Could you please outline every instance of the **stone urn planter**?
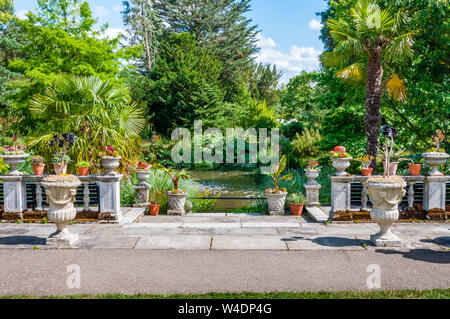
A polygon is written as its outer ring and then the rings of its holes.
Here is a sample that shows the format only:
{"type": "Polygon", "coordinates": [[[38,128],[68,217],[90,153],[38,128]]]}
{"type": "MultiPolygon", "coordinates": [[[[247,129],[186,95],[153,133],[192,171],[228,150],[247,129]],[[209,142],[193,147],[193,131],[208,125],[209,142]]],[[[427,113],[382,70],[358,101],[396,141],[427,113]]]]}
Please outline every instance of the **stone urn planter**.
{"type": "Polygon", "coordinates": [[[49,209],[47,213],[48,220],[55,223],[57,228],[57,231],[49,236],[48,242],[51,243],[53,242],[58,245],[72,245],[78,238],[78,234],[71,233],[67,228],[68,224],[76,217],[76,211],[73,204],[75,202],[75,198],[77,187],[81,185],[81,181],[75,175],[62,176],[56,175],[52,175],[44,178],[41,184],[45,189],[49,205],[49,209]]]}
{"type": "Polygon", "coordinates": [[[30,155],[28,154],[25,153],[21,154],[12,154],[10,155],[6,154],[0,155],[0,158],[2,158],[4,163],[10,166],[10,170],[8,174],[6,175],[23,175],[23,173],[17,170],[17,166],[25,162],[25,159],[30,155]]]}
{"type": "Polygon", "coordinates": [[[267,200],[269,208],[269,214],[272,215],[285,215],[285,211],[284,210],[287,193],[288,192],[283,192],[285,193],[273,194],[265,194],[265,196],[267,200]]]}
{"type": "Polygon", "coordinates": [[[169,190],[166,194],[168,202],[168,214],[171,215],[183,215],[185,214],[185,210],[184,206],[185,206],[186,199],[188,195],[187,193],[174,193],[170,191],[169,190]]]}
{"type": "Polygon", "coordinates": [[[106,171],[105,175],[116,175],[119,174],[115,172],[115,169],[120,166],[120,161],[121,157],[120,156],[116,157],[110,156],[105,156],[101,158],[101,166],[106,169],[106,171]]]}
{"type": "Polygon", "coordinates": [[[439,167],[443,164],[445,164],[449,156],[448,154],[439,152],[430,152],[428,153],[423,153],[422,156],[423,157],[426,164],[430,165],[433,169],[426,175],[433,176],[439,176],[443,175],[443,173],[439,171],[439,167]]]}
{"type": "Polygon", "coordinates": [[[350,167],[350,159],[351,161],[352,157],[347,157],[345,158],[332,158],[332,163],[333,167],[338,171],[333,175],[338,176],[348,176],[348,173],[344,171],[349,167],[350,167]]]}
{"type": "Polygon", "coordinates": [[[320,170],[318,169],[315,170],[311,169],[304,169],[305,173],[306,176],[308,180],[307,183],[309,185],[316,184],[318,183],[314,180],[318,178],[320,170]]]}
{"type": "Polygon", "coordinates": [[[370,215],[371,219],[379,225],[381,231],[377,234],[371,235],[371,241],[377,246],[401,246],[402,242],[400,238],[391,232],[392,224],[399,219],[398,205],[406,193],[405,188],[407,183],[399,176],[393,176],[389,177],[370,177],[365,183],[369,197],[373,205],[370,215]]]}
{"type": "Polygon", "coordinates": [[[150,172],[146,170],[136,170],[135,173],[136,173],[136,177],[139,181],[141,183],[145,183],[147,179],[148,180],[150,176],[150,172]]]}

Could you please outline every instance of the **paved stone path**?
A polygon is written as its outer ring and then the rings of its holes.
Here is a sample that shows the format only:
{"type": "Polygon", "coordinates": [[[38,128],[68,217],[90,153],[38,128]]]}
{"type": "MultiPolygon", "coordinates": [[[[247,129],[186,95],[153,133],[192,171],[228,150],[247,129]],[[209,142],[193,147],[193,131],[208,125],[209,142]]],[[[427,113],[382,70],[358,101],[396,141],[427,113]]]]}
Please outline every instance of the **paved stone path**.
{"type": "Polygon", "coordinates": [[[69,226],[71,231],[79,233],[80,239],[75,249],[50,249],[46,245],[46,237],[56,229],[53,224],[0,224],[0,295],[19,294],[37,295],[119,293],[155,293],[159,294],[240,291],[282,291],[349,290],[367,289],[368,265],[375,264],[381,268],[381,289],[403,289],[407,288],[424,289],[439,287],[450,288],[450,223],[395,224],[393,231],[406,241],[404,247],[393,249],[375,247],[368,241],[370,234],[377,232],[376,224],[317,224],[303,218],[286,216],[281,217],[237,215],[233,216],[143,217],[140,222],[122,225],[106,224],[74,224],[69,226]],[[69,289],[66,284],[68,276],[67,267],[74,264],[79,266],[81,271],[81,289],[69,289]]]}
{"type": "MultiPolygon", "coordinates": [[[[163,216],[153,217],[145,216],[139,222],[124,225],[102,224],[76,224],[68,226],[71,231],[79,233],[80,237],[74,248],[89,249],[93,248],[116,249],[133,249],[230,250],[351,250],[361,251],[377,249],[369,240],[370,234],[378,232],[378,226],[372,223],[360,224],[323,224],[311,223],[301,217],[241,216],[207,217],[203,216],[173,217],[163,216]]],[[[393,231],[405,241],[403,249],[417,249],[450,250],[450,223],[424,223],[410,224],[400,223],[393,226],[393,231]]],[[[54,224],[10,224],[2,223],[0,227],[0,249],[7,248],[55,248],[46,246],[46,237],[55,230],[54,224]]]]}

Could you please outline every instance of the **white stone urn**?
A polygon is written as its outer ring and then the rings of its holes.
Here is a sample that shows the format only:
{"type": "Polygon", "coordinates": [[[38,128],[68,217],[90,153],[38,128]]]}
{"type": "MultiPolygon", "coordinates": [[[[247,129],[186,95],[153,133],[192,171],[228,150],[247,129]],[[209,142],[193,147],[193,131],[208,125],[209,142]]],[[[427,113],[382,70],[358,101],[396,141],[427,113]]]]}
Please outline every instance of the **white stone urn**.
{"type": "Polygon", "coordinates": [[[107,171],[105,175],[116,175],[119,174],[114,171],[120,165],[120,161],[121,157],[120,156],[116,157],[110,156],[105,156],[101,158],[101,166],[107,170],[105,171],[107,171]]]}
{"type": "Polygon", "coordinates": [[[392,176],[390,177],[374,177],[368,178],[365,184],[367,188],[368,195],[373,205],[370,215],[372,220],[378,224],[380,228],[380,232],[371,236],[370,239],[376,246],[401,246],[402,242],[400,238],[391,232],[392,224],[399,219],[398,205],[406,193],[406,182],[399,176],[392,176]]]}
{"type": "Polygon", "coordinates": [[[63,176],[59,175],[52,175],[44,178],[41,184],[45,189],[49,205],[49,209],[47,213],[48,220],[55,223],[57,228],[57,231],[49,236],[48,242],[51,243],[53,242],[58,245],[72,245],[78,238],[78,234],[71,233],[67,228],[68,224],[76,217],[76,211],[73,204],[75,202],[75,198],[77,187],[81,185],[81,181],[76,176],[72,175],[63,176]]]}
{"type": "Polygon", "coordinates": [[[305,174],[308,180],[307,183],[309,185],[314,185],[318,183],[315,180],[319,175],[320,170],[318,169],[305,169],[304,168],[305,174]]]}
{"type": "Polygon", "coordinates": [[[284,210],[287,193],[288,192],[283,192],[285,193],[273,194],[265,194],[265,196],[267,200],[269,208],[269,214],[272,215],[285,215],[285,211],[284,210]]]}
{"type": "Polygon", "coordinates": [[[146,170],[135,170],[136,178],[140,181],[139,184],[143,184],[147,185],[146,181],[148,180],[150,176],[150,172],[146,170]]]}
{"type": "Polygon", "coordinates": [[[443,173],[439,171],[439,167],[443,164],[445,164],[449,156],[448,154],[441,152],[429,152],[427,153],[423,153],[422,156],[423,157],[426,164],[430,165],[433,169],[426,175],[433,176],[440,176],[444,175],[443,173]]]}
{"type": "Polygon", "coordinates": [[[344,171],[349,167],[350,167],[350,161],[352,158],[353,157],[348,157],[346,158],[332,158],[332,163],[333,167],[338,171],[333,175],[338,176],[348,176],[348,173],[344,171]]]}
{"type": "Polygon", "coordinates": [[[6,175],[13,175],[17,176],[19,175],[23,175],[23,173],[17,170],[17,166],[25,162],[25,159],[30,155],[25,153],[24,153],[22,154],[10,154],[12,155],[4,154],[0,155],[0,158],[2,158],[4,163],[10,166],[10,170],[8,174],[6,175]]]}
{"type": "Polygon", "coordinates": [[[171,191],[167,191],[166,194],[168,202],[168,214],[171,215],[184,215],[185,213],[185,205],[186,199],[188,195],[189,194],[181,192],[179,193],[174,193],[171,191]]]}

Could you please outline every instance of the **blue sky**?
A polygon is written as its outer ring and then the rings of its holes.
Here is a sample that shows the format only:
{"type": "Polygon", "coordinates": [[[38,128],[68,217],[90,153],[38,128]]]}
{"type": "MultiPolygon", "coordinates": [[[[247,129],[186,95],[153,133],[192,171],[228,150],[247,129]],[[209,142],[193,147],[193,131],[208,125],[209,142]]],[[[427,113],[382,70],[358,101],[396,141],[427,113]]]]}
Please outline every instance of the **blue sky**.
{"type": "MultiPolygon", "coordinates": [[[[283,71],[284,75],[282,81],[286,83],[288,79],[304,70],[311,71],[319,66],[318,58],[324,47],[319,39],[320,29],[320,22],[315,13],[321,11],[326,8],[325,0],[252,0],[252,10],[248,15],[259,28],[259,45],[261,49],[256,58],[260,62],[276,64],[279,70],[283,71]]],[[[120,12],[122,8],[122,0],[87,0],[94,14],[99,20],[99,24],[109,23],[109,29],[107,34],[113,37],[124,30],[120,12]]],[[[34,11],[37,5],[35,0],[14,0],[16,13],[20,18],[29,10],[34,11]]]]}

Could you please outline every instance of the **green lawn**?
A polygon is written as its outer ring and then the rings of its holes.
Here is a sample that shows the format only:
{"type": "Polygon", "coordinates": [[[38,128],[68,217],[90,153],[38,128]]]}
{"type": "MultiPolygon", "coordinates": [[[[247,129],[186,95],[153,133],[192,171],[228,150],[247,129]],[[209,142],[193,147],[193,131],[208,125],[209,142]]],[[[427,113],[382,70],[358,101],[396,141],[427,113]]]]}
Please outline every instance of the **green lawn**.
{"type": "MultiPolygon", "coordinates": [[[[350,292],[282,292],[260,293],[245,292],[241,293],[213,293],[194,295],[149,295],[145,294],[131,295],[115,294],[93,295],[76,295],[68,296],[42,297],[45,299],[49,298],[68,299],[450,299],[450,289],[435,289],[422,291],[412,290],[386,290],[372,291],[350,292]]],[[[0,297],[0,299],[27,299],[29,298],[36,299],[41,297],[17,295],[19,296],[6,296],[0,297]]]]}

